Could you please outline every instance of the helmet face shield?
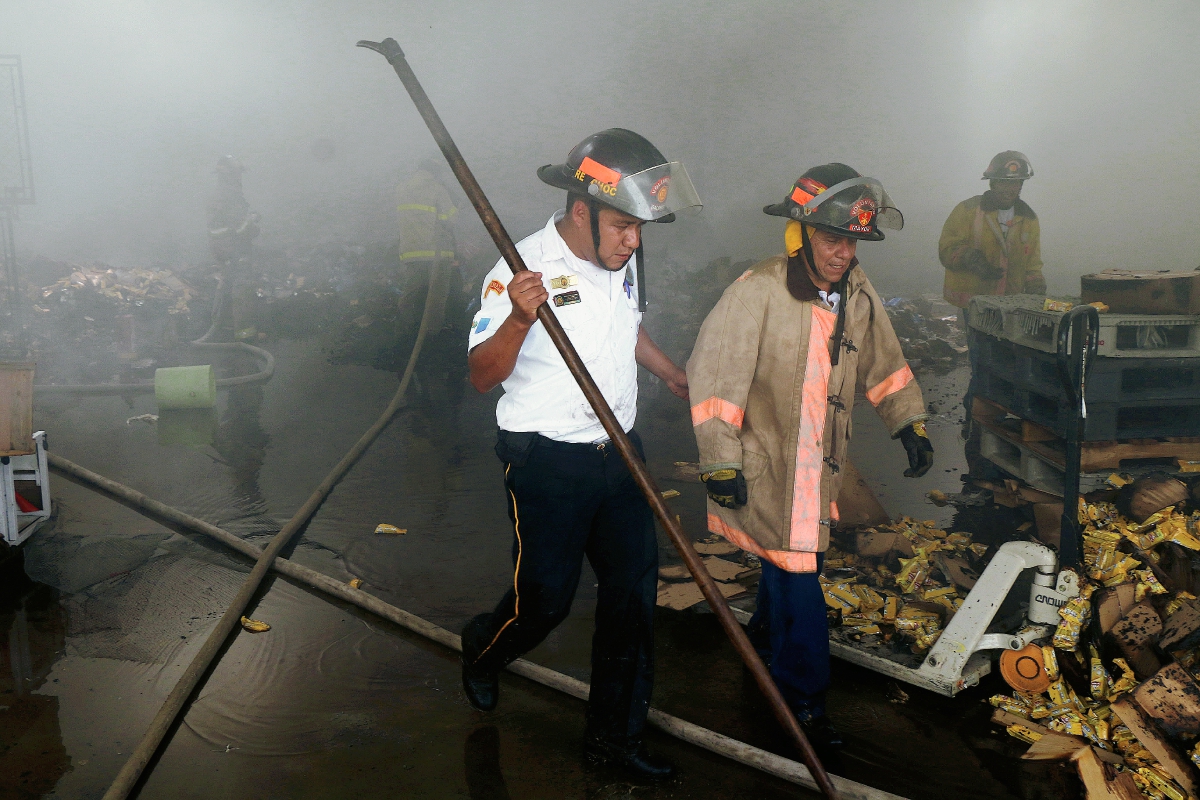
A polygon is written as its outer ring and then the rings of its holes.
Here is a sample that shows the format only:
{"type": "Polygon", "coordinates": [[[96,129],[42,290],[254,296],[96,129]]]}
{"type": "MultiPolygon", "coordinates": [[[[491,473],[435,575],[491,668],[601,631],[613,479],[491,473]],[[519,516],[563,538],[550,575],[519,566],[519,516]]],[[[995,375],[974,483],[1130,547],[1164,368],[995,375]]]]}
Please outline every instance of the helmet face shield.
{"type": "Polygon", "coordinates": [[[903,229],[903,217],[879,182],[873,178],[857,177],[836,184],[823,191],[818,191],[819,185],[806,186],[803,177],[794,188],[790,198],[789,216],[803,223],[858,239],[878,240],[883,238],[883,233],[877,228],[903,229]]]}
{"type": "Polygon", "coordinates": [[[667,162],[630,175],[623,175],[607,168],[592,169],[591,159],[585,159],[579,171],[592,178],[587,187],[588,193],[600,202],[644,221],[659,221],[685,209],[702,207],[702,203],[682,162],[667,162]]]}

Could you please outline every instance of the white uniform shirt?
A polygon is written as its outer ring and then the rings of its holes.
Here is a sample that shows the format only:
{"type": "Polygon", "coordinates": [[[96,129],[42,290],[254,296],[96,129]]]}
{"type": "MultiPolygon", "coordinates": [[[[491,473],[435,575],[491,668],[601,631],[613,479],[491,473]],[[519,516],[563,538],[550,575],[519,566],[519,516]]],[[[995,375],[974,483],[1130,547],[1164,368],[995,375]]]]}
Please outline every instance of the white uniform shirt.
{"type": "MultiPolygon", "coordinates": [[[[625,432],[631,430],[636,418],[637,382],[635,351],[640,323],[633,257],[623,270],[612,272],[575,257],[554,226],[565,214],[559,210],[544,228],[518,243],[517,248],[529,269],[541,273],[553,310],[625,432]]],[[[511,375],[502,383],[505,393],[497,403],[497,421],[501,429],[516,432],[534,431],[554,440],[568,442],[599,442],[609,438],[540,321],[529,329],[511,375]]],[[[481,306],[474,318],[468,344],[469,350],[490,338],[513,310],[506,288],[513,275],[502,259],[483,280],[481,306]]]]}

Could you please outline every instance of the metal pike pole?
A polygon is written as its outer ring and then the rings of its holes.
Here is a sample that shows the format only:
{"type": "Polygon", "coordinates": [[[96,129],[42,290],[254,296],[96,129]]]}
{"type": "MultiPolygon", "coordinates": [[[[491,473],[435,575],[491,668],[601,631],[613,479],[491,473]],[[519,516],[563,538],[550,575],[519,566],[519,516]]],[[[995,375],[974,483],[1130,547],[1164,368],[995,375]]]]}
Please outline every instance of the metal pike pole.
{"type": "MultiPolygon", "coordinates": [[[[726,633],[766,697],[777,719],[790,735],[823,794],[830,799],[838,797],[829,777],[800,726],[693,547],[668,509],[657,487],[550,307],[545,303],[536,311],[540,320],[629,469],[636,482],[718,618],[726,633]]],[[[382,42],[360,41],[356,45],[381,53],[388,60],[405,87],[454,173],[505,260],[514,273],[528,270],[526,265],[419,82],[396,40],[389,38],[382,42]]]]}
{"type": "Polygon", "coordinates": [[[1081,447],[1086,419],[1085,391],[1087,374],[1097,351],[1099,324],[1098,311],[1095,307],[1084,305],[1074,307],[1064,314],[1059,327],[1057,342],[1057,366],[1071,416],[1067,423],[1064,478],[1064,501],[1059,550],[1060,568],[1078,569],[1081,554],[1080,529],[1078,510],[1081,457],[1081,447]]]}

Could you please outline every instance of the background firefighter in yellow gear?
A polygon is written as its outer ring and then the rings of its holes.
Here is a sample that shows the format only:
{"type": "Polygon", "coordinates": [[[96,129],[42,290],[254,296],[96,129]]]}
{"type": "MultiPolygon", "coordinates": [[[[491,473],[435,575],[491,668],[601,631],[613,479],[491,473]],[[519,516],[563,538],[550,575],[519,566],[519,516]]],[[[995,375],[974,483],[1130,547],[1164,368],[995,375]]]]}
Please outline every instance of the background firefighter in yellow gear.
{"type": "Polygon", "coordinates": [[[1046,289],[1040,247],[1040,226],[1036,213],[1019,197],[1024,181],[1034,174],[1028,158],[1016,151],[1003,151],[993,158],[982,178],[990,181],[990,188],[984,194],[967,199],[956,206],[945,223],[939,242],[939,258],[945,268],[944,299],[961,309],[967,307],[972,296],[980,295],[1044,294],[1046,289]]]}
{"type": "Polygon", "coordinates": [[[431,158],[421,160],[417,170],[399,186],[397,207],[399,226],[398,252],[401,268],[397,281],[401,294],[401,317],[419,317],[429,288],[435,293],[431,298],[433,313],[430,329],[435,337],[444,324],[448,296],[459,297],[462,281],[459,272],[452,221],[458,212],[453,199],[442,179],[446,171],[445,165],[431,158]]]}
{"type": "Polygon", "coordinates": [[[452,220],[457,214],[457,209],[449,192],[437,176],[438,168],[427,160],[398,188],[399,256],[401,263],[433,260],[436,250],[440,250],[440,259],[447,263],[453,262],[456,254],[452,220]]]}

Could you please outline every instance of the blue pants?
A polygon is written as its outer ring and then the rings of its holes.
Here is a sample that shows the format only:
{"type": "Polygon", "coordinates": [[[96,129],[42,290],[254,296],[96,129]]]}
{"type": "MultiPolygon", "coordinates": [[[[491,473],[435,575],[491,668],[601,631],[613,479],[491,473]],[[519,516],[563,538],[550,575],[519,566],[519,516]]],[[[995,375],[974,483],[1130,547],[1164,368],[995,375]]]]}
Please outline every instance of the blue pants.
{"type": "MultiPolygon", "coordinates": [[[[634,747],[641,739],[653,684],[653,621],[657,592],[657,543],[651,511],[614,445],[560,443],[538,436],[521,463],[506,462],[505,486],[513,532],[514,587],[509,589],[493,611],[474,618],[463,632],[463,657],[468,665],[496,672],[538,645],[568,615],[580,578],[583,559],[588,558],[599,583],[592,648],[591,690],[588,705],[586,735],[620,747],[634,747]]],[[[630,437],[641,456],[640,438],[631,430],[630,437]]]]}
{"type": "Polygon", "coordinates": [[[825,600],[818,579],[825,555],[817,554],[817,573],[791,573],[764,561],[758,594],[757,609],[748,626],[748,636],[769,666],[771,674],[786,701],[802,722],[825,714],[825,694],[830,682],[830,652],[825,600]]]}

